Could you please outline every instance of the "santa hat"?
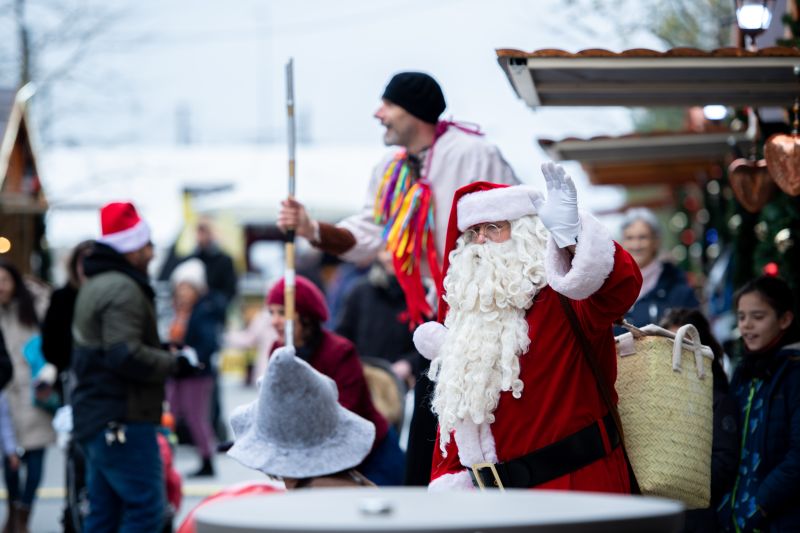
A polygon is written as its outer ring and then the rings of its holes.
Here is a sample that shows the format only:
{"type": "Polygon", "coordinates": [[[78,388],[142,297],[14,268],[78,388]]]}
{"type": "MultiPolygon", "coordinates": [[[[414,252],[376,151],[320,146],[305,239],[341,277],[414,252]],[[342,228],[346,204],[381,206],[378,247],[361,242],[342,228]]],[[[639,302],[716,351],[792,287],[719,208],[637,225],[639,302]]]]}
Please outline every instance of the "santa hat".
{"type": "MultiPolygon", "coordinates": [[[[327,305],[324,296],[320,290],[315,284],[306,278],[298,275],[295,279],[295,302],[297,313],[301,316],[309,317],[318,321],[323,322],[327,321],[329,314],[327,305]]],[[[268,293],[266,302],[267,304],[284,305],[285,278],[281,278],[272,288],[268,293]]]]}
{"type": "MultiPolygon", "coordinates": [[[[500,221],[512,221],[525,216],[538,214],[536,206],[543,200],[542,194],[532,187],[521,185],[513,186],[482,181],[477,181],[459,188],[455,193],[448,223],[441,280],[442,285],[449,267],[449,255],[455,249],[458,237],[469,227],[482,223],[500,221]]],[[[444,296],[443,286],[437,287],[440,298],[438,309],[438,321],[443,322],[448,309],[444,296]]]]}
{"type": "Polygon", "coordinates": [[[127,253],[141,249],[150,242],[151,235],[149,227],[144,220],[140,218],[133,204],[129,202],[114,202],[108,204],[101,209],[101,224],[102,236],[97,241],[107,245],[120,253],[127,253]]]}

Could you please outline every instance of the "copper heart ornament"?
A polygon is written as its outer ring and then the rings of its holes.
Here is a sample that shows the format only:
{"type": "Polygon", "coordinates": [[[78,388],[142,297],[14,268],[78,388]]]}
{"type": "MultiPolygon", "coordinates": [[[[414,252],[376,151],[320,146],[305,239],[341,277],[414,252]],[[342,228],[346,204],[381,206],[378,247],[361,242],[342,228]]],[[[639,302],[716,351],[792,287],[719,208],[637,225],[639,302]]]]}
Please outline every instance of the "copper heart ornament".
{"type": "Polygon", "coordinates": [[[770,174],[777,185],[787,194],[791,196],[800,196],[800,135],[788,134],[774,134],[765,142],[764,153],[770,174]]]}
{"type": "Polygon", "coordinates": [[[736,197],[740,204],[750,213],[757,213],[768,203],[774,192],[775,186],[767,167],[767,163],[764,159],[756,161],[740,158],[732,162],[728,168],[729,181],[736,197]]]}

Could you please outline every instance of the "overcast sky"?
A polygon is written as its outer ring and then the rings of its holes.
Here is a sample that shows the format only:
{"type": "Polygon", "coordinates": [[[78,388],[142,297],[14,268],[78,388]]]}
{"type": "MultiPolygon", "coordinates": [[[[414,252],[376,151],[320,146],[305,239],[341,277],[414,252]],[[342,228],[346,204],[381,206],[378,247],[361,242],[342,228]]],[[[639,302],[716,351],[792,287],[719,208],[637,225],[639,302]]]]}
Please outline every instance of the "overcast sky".
{"type": "Polygon", "coordinates": [[[295,59],[297,110],[303,135],[315,142],[380,142],[380,127],[372,116],[385,83],[393,73],[403,70],[424,70],[434,75],[443,87],[449,105],[445,115],[480,124],[505,151],[532,150],[535,137],[616,133],[629,128],[627,111],[593,113],[583,109],[530,111],[515,95],[496,60],[495,48],[539,49],[552,47],[573,51],[593,47],[656,46],[656,42],[623,42],[603,20],[592,21],[594,36],[576,28],[577,10],[565,8],[561,0],[439,0],[330,1],[304,0],[293,2],[254,0],[204,1],[191,0],[129,1],[121,16],[101,40],[81,71],[97,92],[79,85],[61,92],[64,101],[74,102],[81,113],[69,113],[56,131],[56,137],[84,143],[174,143],[182,127],[196,143],[236,143],[284,139],[285,126],[285,91],[283,67],[289,56],[295,59]]]}
{"type": "MultiPolygon", "coordinates": [[[[517,98],[496,59],[496,48],[579,50],[598,47],[619,50],[633,46],[659,47],[652,37],[616,35],[608,22],[567,6],[561,0],[415,0],[353,1],[298,0],[294,2],[255,0],[202,1],[194,0],[118,0],[124,14],[100,40],[74,77],[79,81],[58,91],[56,108],[62,110],[53,137],[85,145],[174,145],[181,131],[197,144],[236,145],[260,142],[285,143],[285,62],[294,58],[296,107],[301,135],[316,146],[343,144],[380,146],[382,129],[373,116],[384,86],[393,73],[404,70],[426,70],[439,80],[449,104],[444,116],[479,124],[492,142],[497,144],[524,182],[543,184],[538,167],[546,158],[535,139],[627,133],[631,126],[627,109],[550,108],[533,111],[517,98]]],[[[620,193],[592,192],[594,203],[619,202],[620,193]]],[[[577,165],[570,167],[585,198],[589,189],[577,165]]]]}

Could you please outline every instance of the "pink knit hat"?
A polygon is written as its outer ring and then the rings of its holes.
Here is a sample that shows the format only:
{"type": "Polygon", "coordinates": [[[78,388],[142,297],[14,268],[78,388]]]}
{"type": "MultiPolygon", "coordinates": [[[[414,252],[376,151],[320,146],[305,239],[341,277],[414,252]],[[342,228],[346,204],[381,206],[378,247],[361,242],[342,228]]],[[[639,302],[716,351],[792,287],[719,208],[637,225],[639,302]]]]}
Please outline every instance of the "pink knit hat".
{"type": "MultiPolygon", "coordinates": [[[[295,279],[295,296],[297,313],[301,316],[312,318],[322,322],[327,321],[329,314],[324,295],[316,285],[305,277],[297,275],[295,279]]],[[[285,281],[282,277],[272,288],[269,292],[267,298],[267,304],[271,304],[284,305],[284,295],[285,281]]]]}

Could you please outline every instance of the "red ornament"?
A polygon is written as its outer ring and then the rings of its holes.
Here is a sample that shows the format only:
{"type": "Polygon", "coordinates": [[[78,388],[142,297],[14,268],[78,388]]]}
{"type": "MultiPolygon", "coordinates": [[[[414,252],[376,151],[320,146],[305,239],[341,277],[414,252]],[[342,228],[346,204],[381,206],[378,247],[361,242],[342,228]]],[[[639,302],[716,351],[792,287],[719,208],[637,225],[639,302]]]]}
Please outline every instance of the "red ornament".
{"type": "Polygon", "coordinates": [[[775,277],[779,276],[779,267],[775,262],[771,262],[766,264],[763,268],[763,273],[768,276],[775,277]]]}
{"type": "Polygon", "coordinates": [[[686,229],[681,232],[680,237],[681,242],[686,246],[689,246],[694,243],[695,239],[695,232],[691,229],[686,229]]]}
{"type": "Polygon", "coordinates": [[[685,209],[691,213],[696,212],[700,207],[699,201],[693,196],[687,196],[684,200],[683,204],[685,209]]]}

